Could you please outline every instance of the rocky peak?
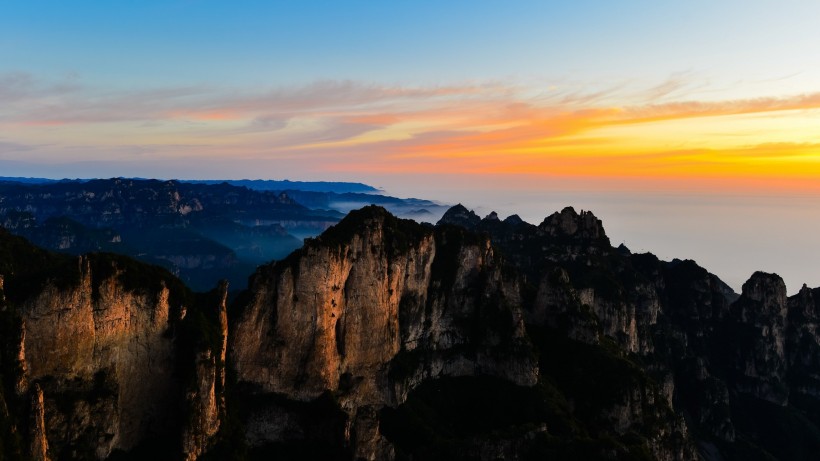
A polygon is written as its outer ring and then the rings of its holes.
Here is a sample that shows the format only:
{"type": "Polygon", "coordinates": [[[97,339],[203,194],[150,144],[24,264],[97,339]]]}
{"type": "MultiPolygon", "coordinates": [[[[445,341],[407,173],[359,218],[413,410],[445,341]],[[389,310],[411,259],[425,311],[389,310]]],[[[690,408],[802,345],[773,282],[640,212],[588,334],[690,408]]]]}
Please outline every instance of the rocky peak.
{"type": "Polygon", "coordinates": [[[361,238],[369,242],[372,251],[376,251],[377,247],[384,247],[390,249],[391,254],[401,253],[414,243],[430,233],[429,228],[412,220],[398,219],[381,206],[372,205],[350,212],[342,221],[332,226],[315,239],[307,239],[302,252],[318,249],[323,251],[329,248],[341,248],[350,246],[356,238],[361,238]]]}
{"type": "Polygon", "coordinates": [[[575,211],[573,207],[565,207],[561,212],[557,212],[547,218],[538,226],[541,231],[549,235],[559,237],[571,237],[591,239],[607,238],[601,221],[594,216],[592,212],[582,210],[580,214],[575,211]]]}
{"type": "Polygon", "coordinates": [[[799,292],[795,295],[789,298],[789,318],[799,322],[809,321],[816,324],[820,318],[820,297],[817,289],[812,290],[805,283],[799,292]]]}
{"type": "Polygon", "coordinates": [[[625,256],[630,256],[632,253],[630,249],[623,243],[621,243],[616,249],[619,254],[625,256]]]}
{"type": "Polygon", "coordinates": [[[749,280],[743,284],[741,297],[731,306],[733,315],[735,336],[730,342],[735,348],[734,354],[736,375],[735,382],[736,388],[740,391],[780,405],[785,405],[788,401],[789,392],[785,382],[787,369],[786,356],[786,325],[787,303],[785,282],[777,275],[756,271],[749,280]]]}
{"type": "Polygon", "coordinates": [[[461,226],[471,230],[476,228],[481,222],[481,218],[471,210],[469,210],[461,204],[457,204],[449,209],[442,217],[437,224],[451,224],[461,226]]]}
{"type": "Polygon", "coordinates": [[[333,226],[325,233],[319,237],[324,237],[328,234],[335,234],[342,229],[349,229],[355,227],[363,228],[375,223],[382,224],[387,220],[395,217],[384,208],[376,205],[369,205],[357,210],[353,210],[340,221],[337,225],[333,226]]]}
{"type": "MultiPolygon", "coordinates": [[[[491,375],[529,386],[536,384],[537,368],[532,355],[510,353],[530,349],[524,338],[524,328],[515,285],[504,274],[486,237],[480,237],[462,228],[444,226],[434,231],[413,221],[398,219],[380,207],[370,206],[354,212],[284,261],[262,268],[254,279],[248,304],[237,308],[240,313],[231,330],[229,357],[235,368],[238,383],[257,395],[279,395],[294,401],[314,401],[330,391],[336,397],[349,422],[345,437],[359,459],[390,459],[379,454],[383,442],[377,417],[382,406],[399,406],[422,381],[447,376],[491,375]]],[[[280,437],[264,423],[274,407],[253,408],[248,430],[270,441],[280,437]]]]}
{"type": "MultiPolygon", "coordinates": [[[[742,298],[753,303],[745,303],[742,305],[756,306],[760,309],[758,313],[771,313],[781,315],[785,309],[786,305],[786,287],[784,282],[780,276],[758,271],[753,274],[750,279],[743,284],[742,289],[742,298]]],[[[744,316],[751,313],[744,310],[744,316]]]]}
{"type": "Polygon", "coordinates": [[[517,214],[513,214],[504,219],[504,223],[508,225],[515,226],[524,223],[523,219],[520,218],[517,214]]]}

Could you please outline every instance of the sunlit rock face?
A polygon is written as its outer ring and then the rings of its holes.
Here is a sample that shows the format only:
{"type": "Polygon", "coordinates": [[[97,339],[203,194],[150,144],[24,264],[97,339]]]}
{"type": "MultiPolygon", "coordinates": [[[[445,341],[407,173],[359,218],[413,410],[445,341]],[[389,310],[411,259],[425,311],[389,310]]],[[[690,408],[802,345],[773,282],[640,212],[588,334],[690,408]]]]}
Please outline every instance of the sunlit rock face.
{"type": "MultiPolygon", "coordinates": [[[[349,416],[349,442],[359,457],[380,458],[386,444],[379,435],[375,409],[402,404],[410,390],[423,380],[436,377],[484,374],[504,377],[524,386],[537,382],[537,367],[530,355],[510,353],[516,347],[527,348],[522,314],[515,279],[507,279],[488,239],[469,236],[461,229],[438,231],[407,221],[401,221],[374,206],[357,212],[289,258],[260,270],[253,281],[251,298],[232,331],[230,360],[235,366],[239,383],[249,385],[259,393],[276,393],[297,400],[312,400],[329,391],[337,395],[340,406],[349,416]],[[477,336],[472,324],[483,317],[496,319],[477,336]]],[[[248,429],[255,433],[266,432],[257,428],[248,429]]]]}
{"type": "Polygon", "coordinates": [[[54,451],[64,447],[94,446],[95,455],[101,459],[116,449],[131,449],[150,432],[167,430],[171,421],[168,414],[174,384],[172,342],[168,335],[169,319],[168,289],[163,287],[154,292],[140,292],[126,289],[117,280],[116,268],[105,278],[94,280],[90,260],[79,257],[79,281],[63,288],[47,284],[40,293],[20,305],[24,335],[21,357],[26,380],[39,388],[44,402],[46,435],[54,451]],[[61,403],[66,399],[73,399],[69,404],[61,403]]]}
{"type": "MultiPolygon", "coordinates": [[[[225,342],[209,370],[217,382],[197,389],[188,371],[203,367],[188,356],[211,354],[212,349],[199,340],[201,333],[179,337],[178,331],[191,328],[180,316],[185,311],[204,316],[197,301],[177,279],[163,270],[111,255],[67,256],[49,254],[27,244],[23,240],[0,232],[0,270],[5,271],[0,312],[3,328],[2,368],[4,401],[12,413],[7,413],[29,440],[28,449],[18,450],[34,459],[104,459],[112,455],[154,445],[171,452],[182,452],[181,431],[204,433],[193,450],[202,453],[217,430],[225,405],[220,401],[224,386],[225,342]],[[216,403],[200,410],[201,420],[187,421],[194,405],[179,403],[186,394],[191,401],[208,400],[216,403]]],[[[16,451],[6,444],[6,455],[12,456],[16,451]]],[[[226,320],[223,295],[221,314],[226,320]]],[[[222,332],[227,339],[227,323],[222,332]]]]}

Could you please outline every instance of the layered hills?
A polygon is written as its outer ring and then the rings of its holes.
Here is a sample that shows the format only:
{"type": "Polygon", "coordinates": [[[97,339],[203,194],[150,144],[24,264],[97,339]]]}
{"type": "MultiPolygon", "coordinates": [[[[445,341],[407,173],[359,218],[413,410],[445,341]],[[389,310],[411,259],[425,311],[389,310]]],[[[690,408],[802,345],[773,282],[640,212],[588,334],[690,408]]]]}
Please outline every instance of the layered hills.
{"type": "Polygon", "coordinates": [[[348,210],[372,203],[385,205],[397,213],[433,219],[441,206],[425,200],[396,198],[371,193],[376,189],[357,183],[306,183],[286,181],[166,181],[118,178],[95,180],[46,180],[15,178],[0,178],[0,225],[42,247],[77,255],[95,251],[106,251],[126,255],[167,268],[193,288],[202,291],[210,289],[221,279],[228,279],[235,288],[244,288],[247,279],[257,266],[273,259],[280,259],[302,245],[303,238],[317,235],[343,217],[348,210]]]}
{"type": "Polygon", "coordinates": [[[166,270],[105,253],[76,256],[49,253],[5,232],[0,232],[0,318],[2,322],[0,432],[3,454],[10,459],[311,459],[423,460],[434,459],[592,459],[681,460],[814,459],[820,448],[820,290],[806,287],[790,298],[777,274],[754,273],[737,295],[716,276],[689,260],[662,261],[650,254],[633,254],[626,247],[613,248],[600,221],[591,213],[566,208],[534,226],[517,218],[479,217],[460,205],[450,209],[436,226],[398,218],[381,207],[371,206],[356,210],[284,258],[258,267],[247,289],[229,301],[225,283],[204,294],[193,293],[166,270]]]}

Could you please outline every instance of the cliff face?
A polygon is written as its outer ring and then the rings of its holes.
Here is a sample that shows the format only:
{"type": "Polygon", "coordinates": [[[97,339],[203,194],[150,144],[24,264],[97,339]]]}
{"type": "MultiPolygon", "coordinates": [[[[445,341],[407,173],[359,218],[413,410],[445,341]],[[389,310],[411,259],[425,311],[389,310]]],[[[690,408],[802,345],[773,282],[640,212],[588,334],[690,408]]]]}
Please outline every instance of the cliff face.
{"type": "Polygon", "coordinates": [[[228,287],[224,280],[216,290],[217,308],[216,324],[215,346],[198,351],[195,356],[193,385],[185,393],[188,417],[182,428],[182,452],[186,460],[191,461],[196,459],[208,449],[226,417],[225,387],[226,383],[226,359],[228,335],[227,304],[228,287]]]}
{"type": "Polygon", "coordinates": [[[592,213],[566,208],[534,226],[514,217],[501,220],[494,213],[482,219],[460,205],[448,212],[436,227],[398,219],[377,206],[358,210],[290,256],[258,268],[249,287],[230,303],[226,284],[209,293],[193,294],[165,271],[111,255],[54,256],[0,231],[0,448],[7,459],[357,459],[377,460],[408,459],[813,459],[820,448],[820,289],[804,288],[790,299],[778,275],[755,272],[739,294],[692,261],[661,261],[652,255],[612,248],[600,221],[592,213]]]}
{"type": "Polygon", "coordinates": [[[746,459],[757,456],[779,459],[812,459],[814,450],[820,447],[820,440],[810,434],[820,426],[814,409],[818,403],[817,382],[813,378],[820,343],[816,334],[816,309],[811,290],[805,288],[797,295],[787,299],[785,285],[778,275],[757,272],[744,284],[741,295],[735,295],[718,279],[690,261],[675,261],[665,264],[641,254],[632,258],[642,273],[660,275],[656,282],[661,296],[661,310],[654,336],[654,366],[665,366],[674,373],[675,396],[673,401],[676,409],[699,435],[695,440],[701,457],[708,459],[746,459]]]}
{"type": "Polygon", "coordinates": [[[738,391],[784,406],[788,401],[788,387],[785,380],[787,367],[786,356],[786,325],[787,311],[786,288],[782,280],[775,275],[756,272],[743,286],[742,296],[731,306],[731,325],[732,339],[735,347],[734,354],[735,386],[738,391]]]}
{"type": "MultiPolygon", "coordinates": [[[[646,426],[647,421],[667,420],[671,424],[656,431],[636,430],[647,437],[652,456],[663,459],[684,459],[694,457],[694,446],[705,459],[724,459],[772,456],[782,459],[811,459],[810,452],[819,442],[808,434],[817,427],[818,367],[817,307],[815,291],[804,287],[800,294],[787,300],[782,280],[774,274],[754,273],[739,296],[716,277],[691,261],[662,262],[650,254],[632,254],[626,247],[612,249],[600,223],[591,213],[565,209],[548,217],[537,227],[513,217],[501,221],[492,215],[482,219],[457,206],[441,220],[487,234],[521,276],[526,294],[523,302],[529,336],[538,338],[538,325],[575,342],[609,350],[613,342],[627,355],[621,356],[641,370],[631,382],[610,381],[621,390],[608,401],[595,403],[584,418],[576,397],[586,398],[604,390],[581,378],[570,379],[573,368],[561,368],[563,357],[551,357],[547,348],[559,346],[569,350],[566,343],[548,340],[540,347],[543,377],[568,384],[562,390],[572,401],[576,413],[585,424],[601,422],[617,435],[646,426]],[[773,441],[777,436],[789,441],[787,450],[773,441]],[[586,390],[580,394],[572,391],[579,386],[586,390]],[[801,427],[792,433],[786,427],[801,427]],[[676,438],[690,442],[675,443],[676,438]],[[692,438],[690,428],[698,435],[692,438]]],[[[629,366],[619,369],[612,362],[609,373],[599,374],[589,369],[589,379],[630,375],[629,366]]]]}
{"type": "Polygon", "coordinates": [[[810,289],[804,285],[798,294],[788,299],[786,338],[786,355],[788,367],[788,375],[792,384],[790,389],[792,399],[799,399],[808,397],[815,398],[820,397],[820,289],[810,289]]]}
{"type": "Polygon", "coordinates": [[[90,260],[80,258],[80,283],[62,290],[48,285],[36,296],[21,305],[20,310],[25,331],[25,364],[28,382],[39,382],[45,395],[46,423],[48,438],[54,446],[94,445],[97,457],[104,458],[115,449],[130,449],[151,433],[158,434],[171,428],[168,410],[171,406],[173,361],[169,319],[168,289],[164,287],[153,293],[136,293],[125,289],[117,280],[117,267],[112,275],[93,284],[90,260]],[[83,394],[89,398],[74,400],[70,405],[60,406],[58,400],[83,394]],[[81,431],[76,430],[78,425],[86,427],[81,431]]]}
{"type": "Polygon", "coordinates": [[[617,456],[636,456],[644,450],[657,459],[695,459],[696,451],[685,420],[676,411],[674,374],[664,362],[645,370],[629,354],[650,358],[655,354],[654,333],[662,316],[663,280],[637,275],[629,259],[613,251],[600,223],[591,213],[564,209],[536,227],[515,219],[500,221],[494,214],[482,220],[462,207],[454,207],[436,228],[398,220],[378,208],[361,209],[284,261],[262,268],[256,275],[246,301],[237,306],[237,318],[231,331],[229,361],[237,372],[237,386],[255,397],[245,419],[246,438],[257,454],[306,440],[339,447],[338,457],[361,459],[424,458],[445,454],[458,459],[471,452],[481,459],[544,452],[586,450],[590,456],[608,458],[605,440],[615,440],[617,456]],[[341,412],[336,440],[318,440],[314,423],[304,422],[292,408],[298,402],[313,404],[330,394],[341,412]],[[476,425],[509,434],[480,439],[438,425],[451,419],[458,427],[476,425]],[[418,433],[419,414],[432,415],[424,422],[450,439],[447,445],[418,433]],[[499,385],[522,400],[508,403],[521,409],[495,408],[486,399],[498,399],[499,385]],[[430,394],[430,386],[445,394],[454,382],[470,391],[455,392],[449,401],[436,403],[439,394],[430,394]],[[468,417],[461,408],[478,403],[485,413],[468,417]],[[565,446],[554,446],[555,437],[565,437],[565,446]],[[541,408],[534,416],[528,408],[541,408]]]}
{"type": "MultiPolygon", "coordinates": [[[[25,450],[34,459],[104,459],[116,452],[128,452],[140,447],[155,445],[178,451],[180,426],[188,411],[177,403],[188,382],[184,377],[187,366],[179,362],[183,351],[204,349],[189,338],[179,339],[176,330],[185,325],[180,314],[186,310],[201,313],[195,298],[171,275],[159,269],[110,255],[94,255],[78,258],[48,254],[29,246],[22,240],[0,232],[0,254],[3,260],[5,301],[0,312],[3,322],[5,344],[1,358],[5,399],[10,402],[12,423],[27,435],[29,450],[25,450]]],[[[214,414],[201,423],[207,431],[218,415],[214,414]]],[[[219,375],[224,384],[224,368],[219,368],[219,375]]],[[[224,363],[224,347],[219,367],[224,363]]]]}
{"type": "MultiPolygon", "coordinates": [[[[513,280],[507,280],[488,240],[468,235],[461,229],[432,230],[409,221],[401,221],[374,206],[357,212],[288,259],[260,270],[252,285],[253,296],[241,314],[231,337],[231,359],[240,385],[249,385],[258,394],[279,394],[294,400],[314,400],[327,391],[335,394],[348,419],[347,440],[358,458],[383,459],[391,450],[378,431],[377,409],[403,403],[409,391],[426,379],[445,376],[500,375],[522,385],[535,385],[538,367],[528,355],[510,353],[516,347],[525,349],[523,318],[513,280]],[[496,323],[476,325],[482,316],[492,316],[496,323]]],[[[278,428],[251,427],[252,433],[277,432],[278,428]]]]}

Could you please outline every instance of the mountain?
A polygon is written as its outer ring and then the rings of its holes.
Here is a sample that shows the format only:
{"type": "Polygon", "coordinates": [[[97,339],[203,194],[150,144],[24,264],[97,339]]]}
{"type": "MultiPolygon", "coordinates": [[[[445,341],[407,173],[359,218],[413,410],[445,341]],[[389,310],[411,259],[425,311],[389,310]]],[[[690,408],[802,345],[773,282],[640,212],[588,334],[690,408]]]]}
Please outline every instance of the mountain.
{"type": "Polygon", "coordinates": [[[333,191],[325,192],[298,190],[282,190],[286,195],[295,201],[311,209],[330,209],[346,213],[370,205],[377,205],[386,209],[395,215],[421,222],[429,222],[438,220],[450,207],[428,200],[413,198],[403,198],[374,194],[351,192],[337,192],[333,191]]]}
{"type": "Polygon", "coordinates": [[[182,182],[198,184],[220,184],[225,183],[240,187],[245,187],[252,190],[269,191],[282,191],[286,190],[319,192],[334,193],[374,193],[379,192],[379,189],[362,183],[314,181],[315,182],[303,181],[277,180],[182,180],[182,182]]]}
{"type": "Polygon", "coordinates": [[[377,189],[358,183],[275,181],[168,181],[116,178],[104,180],[48,180],[32,178],[0,178],[0,225],[44,247],[77,255],[94,251],[107,251],[126,255],[168,268],[196,290],[205,291],[211,288],[222,278],[227,278],[235,288],[244,287],[247,279],[259,264],[284,257],[301,245],[304,238],[315,236],[336,222],[350,210],[370,204],[381,204],[397,214],[420,220],[433,221],[444,213],[446,207],[427,200],[398,198],[368,193],[377,189]]]}
{"type": "Polygon", "coordinates": [[[60,180],[41,178],[19,177],[0,177],[0,181],[5,182],[11,182],[25,184],[41,184],[59,182],[60,180]]]}
{"type": "Polygon", "coordinates": [[[566,208],[534,226],[518,218],[480,217],[460,205],[450,209],[436,226],[397,218],[381,207],[371,206],[356,210],[285,258],[258,267],[247,289],[229,301],[225,284],[206,294],[193,294],[165,270],[104,253],[78,257],[49,253],[0,231],[2,403],[0,414],[1,451],[8,459],[288,459],[391,460],[466,459],[814,460],[820,448],[820,289],[804,288],[790,298],[777,274],[753,273],[739,294],[691,260],[666,261],[611,246],[602,223],[592,213],[566,208]]]}
{"type": "Polygon", "coordinates": [[[286,255],[301,245],[301,240],[292,234],[315,235],[339,220],[343,214],[330,210],[311,210],[293,201],[286,194],[252,190],[227,184],[191,184],[174,181],[140,180],[116,178],[107,180],[65,181],[37,184],[0,182],[0,225],[44,247],[75,254],[97,251],[115,252],[167,267],[197,290],[209,290],[222,278],[227,278],[240,288],[257,265],[286,255]]]}
{"type": "MultiPolygon", "coordinates": [[[[225,183],[239,187],[245,187],[252,190],[269,191],[295,190],[304,191],[327,192],[345,193],[349,192],[358,193],[377,193],[379,189],[362,183],[344,182],[304,181],[276,180],[178,180],[186,183],[216,185],[225,183]]],[[[94,179],[64,179],[60,180],[41,178],[19,177],[0,177],[0,182],[11,182],[31,184],[44,184],[58,182],[86,182],[94,179]]],[[[148,178],[123,178],[122,179],[145,180],[148,178]]]]}

